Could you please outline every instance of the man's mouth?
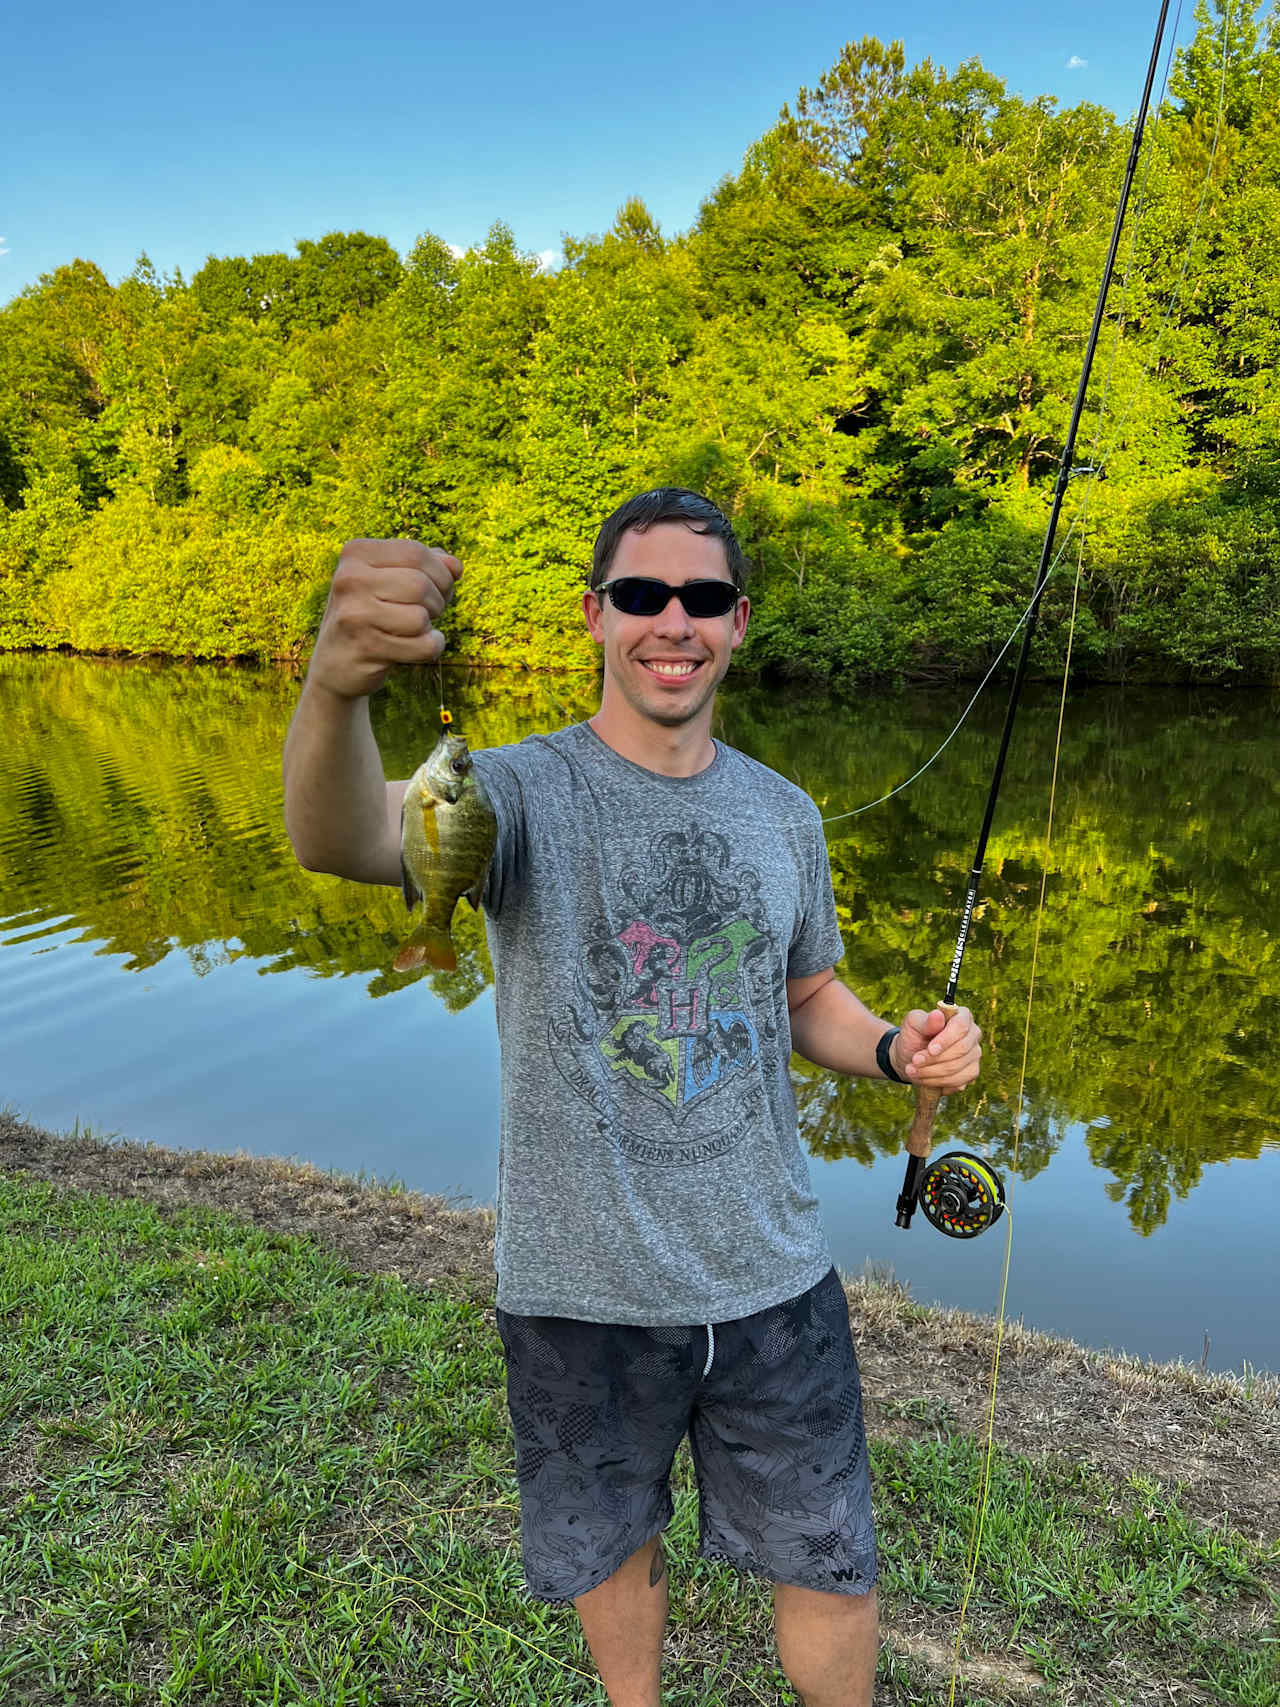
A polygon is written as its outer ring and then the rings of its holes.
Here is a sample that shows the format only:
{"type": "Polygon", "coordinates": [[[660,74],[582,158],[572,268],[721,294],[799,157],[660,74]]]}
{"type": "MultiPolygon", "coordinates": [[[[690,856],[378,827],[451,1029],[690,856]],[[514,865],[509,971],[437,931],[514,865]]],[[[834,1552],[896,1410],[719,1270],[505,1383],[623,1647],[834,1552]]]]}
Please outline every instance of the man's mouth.
{"type": "Polygon", "coordinates": [[[694,660],[667,661],[651,659],[640,660],[646,669],[664,679],[673,680],[685,679],[697,670],[700,661],[694,660]]]}

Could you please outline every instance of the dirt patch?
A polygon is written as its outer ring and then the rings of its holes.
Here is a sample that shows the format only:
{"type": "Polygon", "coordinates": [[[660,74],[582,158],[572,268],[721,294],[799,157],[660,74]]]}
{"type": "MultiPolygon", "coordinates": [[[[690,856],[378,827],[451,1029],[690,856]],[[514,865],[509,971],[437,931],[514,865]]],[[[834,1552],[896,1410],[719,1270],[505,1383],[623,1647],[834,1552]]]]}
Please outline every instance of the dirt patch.
{"type": "MultiPolygon", "coordinates": [[[[1280,1380],[1266,1376],[1250,1382],[1180,1364],[1160,1365],[1098,1353],[1009,1323],[1003,1333],[994,1432],[997,1444],[1034,1458],[1054,1456],[1090,1465],[1115,1482],[1136,1476],[1179,1493],[1183,1507],[1206,1523],[1227,1525],[1252,1539],[1273,1543],[1280,1535],[1280,1380]]],[[[398,1275],[413,1285],[447,1284],[479,1301],[492,1300],[494,1212],[451,1206],[447,1200],[278,1160],[52,1135],[0,1113],[0,1169],[17,1170],[72,1190],[147,1201],[165,1209],[211,1207],[261,1227],[318,1240],[362,1273],[398,1275]]],[[[985,1439],[995,1327],[990,1319],[920,1306],[900,1287],[845,1276],[864,1382],[868,1426],[873,1435],[925,1436],[957,1427],[985,1439]]]]}
{"type": "Polygon", "coordinates": [[[319,1240],[358,1270],[372,1274],[394,1273],[413,1284],[428,1285],[443,1279],[469,1284],[478,1297],[492,1289],[494,1218],[492,1210],[458,1209],[443,1198],[362,1182],[306,1164],[206,1151],[173,1151],[150,1145],[53,1135],[0,1112],[0,1168],[20,1171],[74,1191],[143,1200],[169,1210],[193,1206],[218,1210],[260,1227],[319,1240]]]}
{"type": "Polygon", "coordinates": [[[941,1677],[949,1677],[955,1668],[960,1684],[970,1683],[988,1688],[999,1688],[1012,1697],[1032,1694],[1043,1687],[1045,1680],[1039,1673],[1009,1657],[996,1657],[972,1655],[963,1656],[957,1668],[953,1649],[935,1638],[921,1635],[904,1640],[900,1647],[910,1656],[926,1663],[935,1674],[941,1677]]]}
{"type": "MultiPolygon", "coordinates": [[[[1179,1489],[1182,1507],[1205,1523],[1225,1526],[1265,1543],[1280,1537],[1280,1382],[1268,1376],[1247,1384],[1238,1377],[1206,1373],[1183,1364],[1157,1364],[1090,1351],[1071,1342],[1032,1332],[1016,1322],[1004,1324],[993,1431],[997,1445],[1032,1458],[1065,1458],[1094,1469],[1113,1482],[1142,1477],[1165,1491],[1179,1489]]],[[[985,1440],[988,1426],[991,1366],[996,1330],[993,1320],[941,1309],[924,1310],[905,1294],[861,1279],[846,1283],[858,1339],[869,1430],[874,1434],[907,1433],[917,1437],[956,1428],[985,1440]]]]}

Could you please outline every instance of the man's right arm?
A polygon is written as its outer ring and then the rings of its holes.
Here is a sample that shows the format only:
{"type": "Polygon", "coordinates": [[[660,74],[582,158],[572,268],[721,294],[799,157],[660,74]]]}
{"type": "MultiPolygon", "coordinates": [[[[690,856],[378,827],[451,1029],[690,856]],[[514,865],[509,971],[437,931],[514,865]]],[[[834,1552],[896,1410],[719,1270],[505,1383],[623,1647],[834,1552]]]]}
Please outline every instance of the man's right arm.
{"type": "Polygon", "coordinates": [[[343,548],[304,685],[284,747],[285,824],[299,862],[307,869],[332,873],[360,881],[397,885],[400,881],[400,809],[405,782],[387,782],[369,718],[368,701],[395,663],[429,662],[441,656],[445,639],[433,625],[451,596],[462,565],[446,553],[405,540],[357,540],[343,548]]]}

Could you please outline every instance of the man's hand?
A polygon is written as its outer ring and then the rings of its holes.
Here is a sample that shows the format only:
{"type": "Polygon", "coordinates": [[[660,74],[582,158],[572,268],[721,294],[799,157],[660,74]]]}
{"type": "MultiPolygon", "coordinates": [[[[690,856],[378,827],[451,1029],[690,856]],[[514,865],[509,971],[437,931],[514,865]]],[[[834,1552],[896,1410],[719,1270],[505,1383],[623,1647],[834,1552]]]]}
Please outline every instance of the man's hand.
{"type": "Polygon", "coordinates": [[[441,656],[446,639],[433,625],[449,601],[463,566],[451,555],[411,540],[357,539],[344,546],[334,577],[308,672],[308,686],[324,688],[341,699],[354,700],[371,694],[383,684],[391,665],[430,662],[441,656]]]}
{"type": "Polygon", "coordinates": [[[981,1031],[968,1008],[961,1007],[948,1017],[939,1007],[928,1013],[914,1009],[902,1019],[900,1032],[890,1047],[890,1058],[901,1077],[914,1084],[925,1085],[944,1094],[958,1092],[978,1076],[981,1053],[981,1031]]]}

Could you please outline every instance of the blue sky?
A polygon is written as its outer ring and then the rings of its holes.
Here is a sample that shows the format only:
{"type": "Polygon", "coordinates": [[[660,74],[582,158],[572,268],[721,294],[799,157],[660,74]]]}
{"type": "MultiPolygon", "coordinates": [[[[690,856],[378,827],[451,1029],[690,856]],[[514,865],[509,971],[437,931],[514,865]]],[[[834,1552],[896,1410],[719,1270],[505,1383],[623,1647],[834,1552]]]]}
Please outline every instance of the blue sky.
{"type": "MultiPolygon", "coordinates": [[[[949,67],[975,55],[1016,93],[1096,102],[1125,117],[1136,108],[1158,12],[1158,0],[1085,0],[1057,16],[990,0],[975,10],[933,0],[870,0],[857,7],[816,0],[795,10],[757,0],[656,0],[642,12],[556,0],[478,5],[333,4],[331,0],[229,0],[208,7],[73,0],[59,6],[15,8],[7,22],[0,133],[0,302],[77,255],[96,262],[116,282],[145,250],[159,269],[191,276],[208,256],[292,249],[296,239],[356,228],[386,236],[403,254],[426,229],[461,247],[481,241],[493,220],[506,221],[524,251],[557,253],[562,235],[604,231],[626,196],[641,195],[668,234],[689,228],[702,200],[803,84],[814,85],[850,38],[903,39],[909,63],[928,57],[949,67]]],[[[1178,41],[1195,30],[1186,0],[1178,41]]]]}

